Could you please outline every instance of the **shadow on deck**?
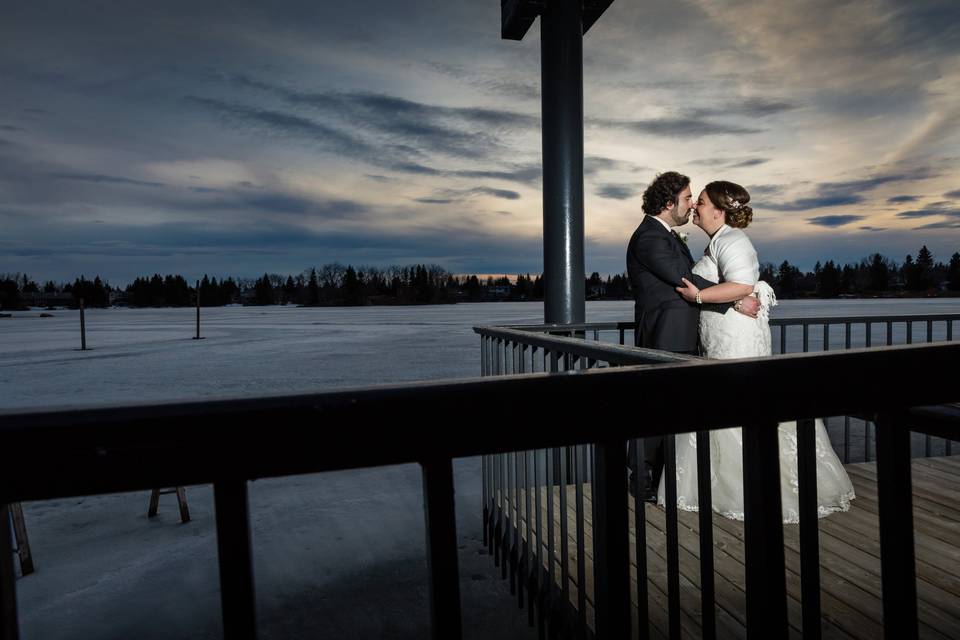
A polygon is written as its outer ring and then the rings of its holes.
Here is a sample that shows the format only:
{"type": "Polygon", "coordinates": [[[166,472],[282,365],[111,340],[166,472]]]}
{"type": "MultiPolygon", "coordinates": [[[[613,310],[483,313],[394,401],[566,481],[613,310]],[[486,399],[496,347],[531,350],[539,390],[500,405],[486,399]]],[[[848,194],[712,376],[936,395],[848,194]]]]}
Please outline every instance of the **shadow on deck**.
{"type": "MultiPolygon", "coordinates": [[[[858,495],[849,512],[835,514],[819,520],[822,632],[824,638],[883,638],[880,554],[876,468],[874,462],[845,465],[858,495]]],[[[919,632],[921,638],[960,638],[960,493],[955,488],[960,480],[960,456],[913,459],[912,470],[919,632]]],[[[746,607],[743,523],[714,514],[713,525],[717,637],[745,638],[746,607]]],[[[651,638],[668,637],[665,509],[661,507],[646,504],[647,581],[651,638]]],[[[681,630],[684,637],[700,638],[700,551],[698,514],[680,511],[679,520],[681,630]]],[[[785,524],[784,532],[790,637],[802,637],[799,527],[785,524]]],[[[594,622],[591,484],[583,483],[586,600],[585,621],[592,631],[594,622]]],[[[579,610],[576,531],[577,515],[575,500],[567,500],[569,599],[573,608],[579,610]]],[[[632,623],[637,624],[636,546],[633,499],[629,499],[632,623]]],[[[561,548],[560,487],[553,487],[554,545],[561,548]]],[[[524,513],[511,512],[509,500],[502,506],[513,522],[519,521],[521,538],[533,546],[536,540],[535,525],[528,540],[524,513]]],[[[547,518],[547,487],[540,487],[539,505],[544,523],[547,518]]],[[[562,589],[560,561],[556,558],[553,576],[562,589]]],[[[518,504],[526,503],[525,492],[520,488],[518,504]]],[[[574,496],[576,485],[568,485],[569,496],[574,496]]]]}

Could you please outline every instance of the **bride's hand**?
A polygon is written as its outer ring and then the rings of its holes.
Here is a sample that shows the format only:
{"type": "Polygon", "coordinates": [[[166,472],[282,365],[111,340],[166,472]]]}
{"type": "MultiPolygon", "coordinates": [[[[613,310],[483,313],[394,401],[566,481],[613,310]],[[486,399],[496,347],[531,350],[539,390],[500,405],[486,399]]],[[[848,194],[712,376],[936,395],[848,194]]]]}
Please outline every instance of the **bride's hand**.
{"type": "Polygon", "coordinates": [[[697,295],[700,291],[693,283],[684,278],[681,279],[685,286],[676,287],[676,291],[686,300],[689,302],[696,302],[697,295]]]}

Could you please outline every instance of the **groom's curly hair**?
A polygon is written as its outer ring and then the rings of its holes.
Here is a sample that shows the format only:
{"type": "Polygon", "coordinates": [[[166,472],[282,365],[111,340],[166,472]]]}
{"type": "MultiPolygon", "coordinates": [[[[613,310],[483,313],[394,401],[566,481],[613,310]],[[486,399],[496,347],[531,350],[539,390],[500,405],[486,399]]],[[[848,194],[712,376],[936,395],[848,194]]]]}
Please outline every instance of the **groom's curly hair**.
{"type": "Polygon", "coordinates": [[[646,214],[656,216],[670,203],[677,203],[679,194],[690,184],[690,178],[677,172],[669,171],[658,175],[643,193],[643,200],[642,209],[646,214]]]}

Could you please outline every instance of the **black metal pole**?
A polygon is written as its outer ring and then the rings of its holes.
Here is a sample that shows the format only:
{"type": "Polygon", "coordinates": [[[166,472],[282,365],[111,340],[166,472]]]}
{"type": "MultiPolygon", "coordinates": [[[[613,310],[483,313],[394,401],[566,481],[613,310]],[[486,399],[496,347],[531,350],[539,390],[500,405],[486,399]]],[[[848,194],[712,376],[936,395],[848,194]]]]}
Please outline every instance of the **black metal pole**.
{"type": "Polygon", "coordinates": [[[19,639],[18,630],[15,577],[15,571],[13,559],[12,532],[10,526],[10,512],[7,504],[0,504],[0,640],[15,640],[19,639]]]}
{"type": "Polygon", "coordinates": [[[543,169],[544,305],[545,323],[573,324],[585,322],[584,214],[583,181],[583,74],[582,51],[582,3],[578,0],[547,3],[541,15],[542,131],[543,169]]]}
{"type": "Polygon", "coordinates": [[[201,339],[200,332],[200,282],[201,281],[197,280],[196,289],[196,334],[195,339],[201,339]]]}
{"type": "Polygon", "coordinates": [[[458,558],[453,472],[451,459],[428,459],[421,463],[424,486],[424,500],[428,555],[428,569],[430,580],[431,636],[436,639],[458,639],[462,637],[462,621],[459,582],[458,558]]]}
{"type": "Polygon", "coordinates": [[[80,297],[79,301],[80,309],[80,317],[81,339],[81,350],[86,350],[85,327],[85,314],[84,299],[80,297]]]}

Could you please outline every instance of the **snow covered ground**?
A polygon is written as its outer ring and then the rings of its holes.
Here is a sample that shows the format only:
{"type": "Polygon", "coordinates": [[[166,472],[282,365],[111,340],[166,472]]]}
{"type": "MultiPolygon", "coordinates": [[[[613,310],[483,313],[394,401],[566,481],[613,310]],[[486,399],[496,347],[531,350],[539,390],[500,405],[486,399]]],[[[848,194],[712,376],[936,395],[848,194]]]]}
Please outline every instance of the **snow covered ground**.
{"type": "MultiPolygon", "coordinates": [[[[46,319],[36,310],[0,319],[0,406],[9,409],[315,391],[346,386],[479,375],[479,339],[471,329],[477,324],[538,323],[543,319],[539,303],[487,303],[424,307],[304,308],[284,307],[203,309],[202,340],[195,341],[193,309],[89,310],[86,318],[88,351],[80,351],[78,312],[59,309],[46,319]]],[[[428,634],[428,608],[420,470],[413,465],[256,481],[250,488],[256,576],[262,637],[420,638],[428,634]]],[[[221,636],[211,488],[190,487],[188,493],[193,522],[179,525],[174,496],[162,496],[159,518],[146,520],[147,492],[31,503],[24,506],[38,572],[18,581],[22,631],[25,639],[110,638],[216,638],[221,636]]],[[[461,580],[466,637],[535,638],[480,545],[480,459],[455,460],[461,580]]],[[[853,315],[960,312],[960,300],[884,300],[880,301],[785,301],[776,311],[779,316],[853,315]]],[[[589,302],[587,321],[631,320],[631,302],[589,302]]],[[[796,345],[800,335],[790,335],[789,345],[796,345]]]]}

